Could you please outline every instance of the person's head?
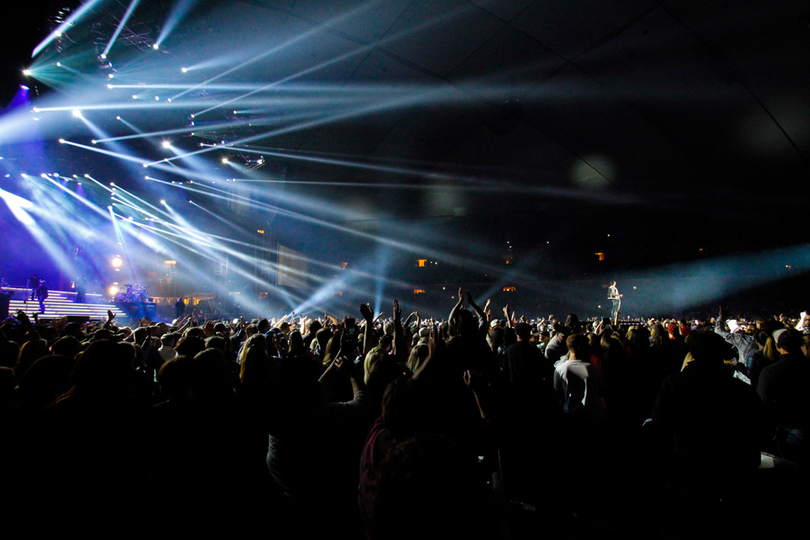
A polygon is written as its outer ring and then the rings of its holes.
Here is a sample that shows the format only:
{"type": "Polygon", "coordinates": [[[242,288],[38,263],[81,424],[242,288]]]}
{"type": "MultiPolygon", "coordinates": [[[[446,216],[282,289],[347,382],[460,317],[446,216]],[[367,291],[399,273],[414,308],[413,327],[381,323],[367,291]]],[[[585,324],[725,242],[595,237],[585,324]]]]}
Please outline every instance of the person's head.
{"type": "Polygon", "coordinates": [[[566,345],[568,349],[570,359],[575,359],[584,361],[588,361],[590,357],[590,347],[588,337],[581,334],[573,334],[566,339],[566,345]]]}
{"type": "Polygon", "coordinates": [[[181,336],[177,333],[171,332],[167,332],[160,337],[161,345],[164,347],[173,348],[177,342],[177,339],[181,336]]]}
{"type": "Polygon", "coordinates": [[[145,342],[148,337],[150,337],[150,329],[147,327],[137,327],[132,333],[136,344],[141,345],[145,342]]]}
{"type": "Polygon", "coordinates": [[[803,354],[804,341],[800,332],[792,328],[788,328],[777,330],[773,335],[777,348],[781,354],[803,354]]]}
{"type": "Polygon", "coordinates": [[[532,332],[532,327],[529,323],[519,322],[515,327],[515,334],[519,341],[528,341],[531,336],[532,332]]]}
{"type": "Polygon", "coordinates": [[[689,352],[694,363],[702,365],[708,365],[712,364],[721,365],[728,354],[728,346],[724,339],[719,335],[712,332],[696,332],[690,334],[690,343],[689,352]]]}

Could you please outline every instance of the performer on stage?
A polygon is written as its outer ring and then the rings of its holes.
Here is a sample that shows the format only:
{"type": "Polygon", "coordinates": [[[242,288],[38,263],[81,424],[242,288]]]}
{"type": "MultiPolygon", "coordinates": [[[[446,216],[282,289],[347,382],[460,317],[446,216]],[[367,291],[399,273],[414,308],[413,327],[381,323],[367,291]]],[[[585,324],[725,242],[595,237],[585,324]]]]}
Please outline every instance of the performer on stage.
{"type": "Polygon", "coordinates": [[[623,295],[619,293],[616,281],[612,281],[609,287],[608,292],[608,298],[612,303],[611,312],[610,319],[614,321],[621,307],[621,298],[623,295]]]}
{"type": "Polygon", "coordinates": [[[176,318],[179,319],[182,317],[185,311],[186,306],[184,301],[182,297],[180,297],[175,304],[176,318]]]}
{"type": "Polygon", "coordinates": [[[28,278],[27,286],[31,291],[30,300],[34,300],[36,296],[36,291],[40,284],[41,278],[36,272],[34,275],[28,278]]]}
{"type": "Polygon", "coordinates": [[[48,289],[45,280],[39,280],[38,286],[35,290],[36,297],[39,303],[40,307],[40,314],[45,314],[45,307],[44,302],[48,297],[48,289]]]}

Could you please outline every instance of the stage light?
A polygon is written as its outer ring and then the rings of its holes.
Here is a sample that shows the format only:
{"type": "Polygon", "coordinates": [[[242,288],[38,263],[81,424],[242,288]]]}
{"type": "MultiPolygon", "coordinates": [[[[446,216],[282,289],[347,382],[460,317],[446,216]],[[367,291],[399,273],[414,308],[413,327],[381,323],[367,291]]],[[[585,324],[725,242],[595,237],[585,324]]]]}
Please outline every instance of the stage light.
{"type": "Polygon", "coordinates": [[[120,116],[116,116],[116,120],[119,120],[120,122],[121,118],[120,116]]]}
{"type": "Polygon", "coordinates": [[[136,95],[132,95],[132,99],[138,99],[138,96],[136,95]]]}
{"type": "Polygon", "coordinates": [[[29,69],[24,69],[22,73],[26,76],[30,76],[32,73],[33,72],[29,69]]]}
{"type": "Polygon", "coordinates": [[[117,286],[114,285],[110,287],[109,288],[108,290],[109,296],[113,297],[117,294],[119,290],[117,286]]]}
{"type": "Polygon", "coordinates": [[[114,74],[110,73],[109,75],[108,73],[108,78],[111,79],[113,79],[114,78],[114,74]]]}
{"type": "Polygon", "coordinates": [[[228,164],[229,162],[230,161],[226,158],[222,158],[221,162],[223,163],[221,164],[228,164]]]}
{"type": "Polygon", "coordinates": [[[152,46],[154,50],[158,50],[159,49],[159,45],[157,43],[152,46]]]}
{"type": "Polygon", "coordinates": [[[96,145],[97,143],[97,141],[95,140],[91,140],[91,144],[96,145]]]}
{"type": "Polygon", "coordinates": [[[182,70],[180,71],[183,73],[185,73],[189,70],[185,67],[184,67],[180,69],[182,70]]]}
{"type": "Polygon", "coordinates": [[[171,143],[168,141],[164,140],[162,143],[162,147],[165,148],[171,148],[171,143]]]}
{"type": "Polygon", "coordinates": [[[112,84],[108,84],[107,87],[109,89],[113,89],[113,85],[112,84]]]}
{"type": "Polygon", "coordinates": [[[115,256],[111,261],[113,268],[119,269],[123,264],[123,259],[119,256],[115,256]]]}
{"type": "Polygon", "coordinates": [[[64,144],[66,142],[65,139],[61,139],[61,138],[57,141],[61,144],[64,144]]]}
{"type": "Polygon", "coordinates": [[[82,114],[80,110],[79,109],[75,109],[71,112],[73,116],[78,118],[82,116],[82,114]]]}

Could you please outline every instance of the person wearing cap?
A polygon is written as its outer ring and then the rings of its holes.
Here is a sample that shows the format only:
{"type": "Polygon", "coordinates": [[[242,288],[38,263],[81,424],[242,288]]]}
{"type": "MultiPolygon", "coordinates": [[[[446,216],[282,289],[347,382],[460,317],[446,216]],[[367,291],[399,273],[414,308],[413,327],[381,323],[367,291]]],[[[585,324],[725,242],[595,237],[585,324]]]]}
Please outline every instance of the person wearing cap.
{"type": "Polygon", "coordinates": [[[806,466],[810,463],[810,402],[807,392],[807,385],[810,380],[810,360],[806,356],[807,349],[801,333],[792,328],[776,330],[773,334],[774,340],[780,356],[779,360],[763,369],[756,389],[765,404],[769,417],[776,429],[776,435],[779,453],[785,458],[806,466]]]}

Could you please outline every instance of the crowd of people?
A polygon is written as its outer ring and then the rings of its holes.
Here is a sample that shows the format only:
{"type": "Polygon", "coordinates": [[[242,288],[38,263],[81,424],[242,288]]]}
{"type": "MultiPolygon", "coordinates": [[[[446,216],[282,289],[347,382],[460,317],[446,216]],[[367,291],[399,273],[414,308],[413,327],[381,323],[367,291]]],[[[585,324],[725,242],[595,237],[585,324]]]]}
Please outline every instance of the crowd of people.
{"type": "Polygon", "coordinates": [[[457,301],[445,317],[403,316],[395,299],[390,317],[375,316],[367,305],[343,317],[286,316],[279,319],[200,321],[181,316],[170,323],[143,319],[120,326],[111,311],[107,320],[82,324],[61,320],[42,325],[19,312],[0,325],[0,404],[6,436],[2,449],[5,476],[3,508],[16,517],[68,529],[76,519],[191,526],[261,526],[282,537],[321,533],[336,538],[391,538],[426,537],[519,538],[609,514],[632,526],[674,527],[680,509],[709,513],[732,507],[744,512],[754,487],[761,490],[763,458],[802,473],[808,463],[810,403],[803,391],[810,366],[805,312],[795,321],[783,316],[739,324],[720,310],[716,319],[704,322],[669,319],[620,324],[618,308],[610,319],[580,321],[578,317],[529,319],[506,308],[496,313],[459,288],[457,301]]]}

